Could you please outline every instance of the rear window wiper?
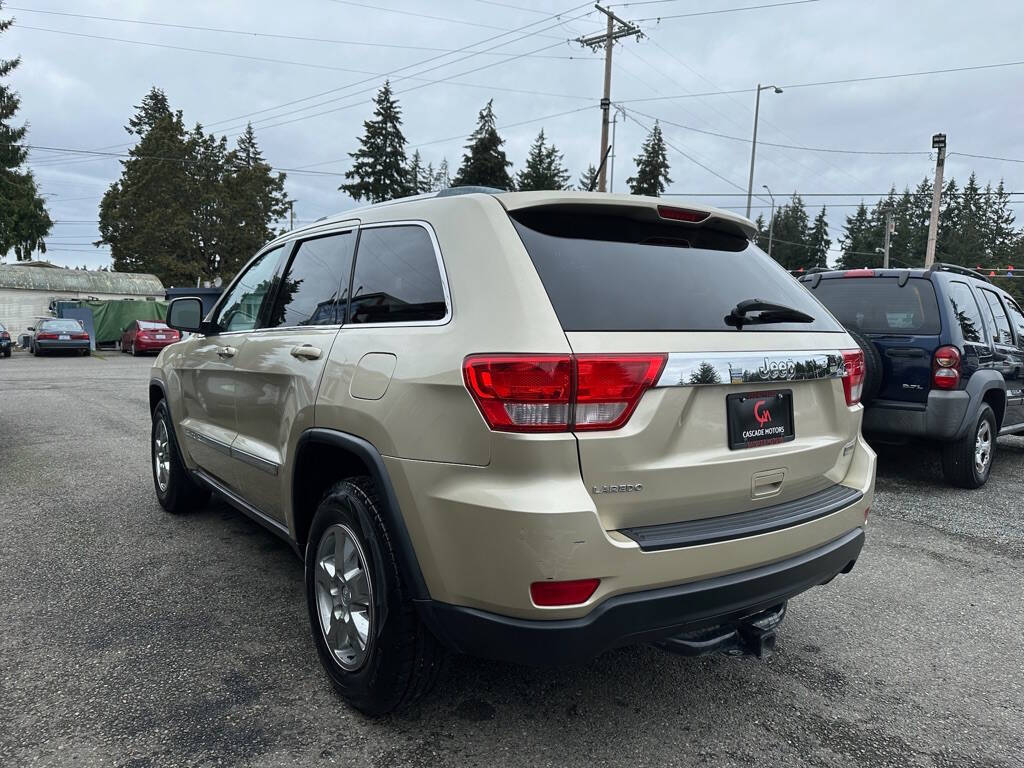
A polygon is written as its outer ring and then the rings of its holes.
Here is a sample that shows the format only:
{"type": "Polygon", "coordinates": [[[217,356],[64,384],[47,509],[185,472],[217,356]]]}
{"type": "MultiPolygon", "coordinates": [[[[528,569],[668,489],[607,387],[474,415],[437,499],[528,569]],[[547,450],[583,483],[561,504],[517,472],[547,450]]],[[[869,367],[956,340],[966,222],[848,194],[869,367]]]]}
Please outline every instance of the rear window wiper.
{"type": "Polygon", "coordinates": [[[809,323],[814,322],[815,318],[803,312],[787,306],[768,302],[760,299],[755,298],[739,302],[724,319],[725,324],[741,330],[744,325],[794,322],[795,323],[809,323]],[[753,315],[747,313],[758,313],[753,315]]]}

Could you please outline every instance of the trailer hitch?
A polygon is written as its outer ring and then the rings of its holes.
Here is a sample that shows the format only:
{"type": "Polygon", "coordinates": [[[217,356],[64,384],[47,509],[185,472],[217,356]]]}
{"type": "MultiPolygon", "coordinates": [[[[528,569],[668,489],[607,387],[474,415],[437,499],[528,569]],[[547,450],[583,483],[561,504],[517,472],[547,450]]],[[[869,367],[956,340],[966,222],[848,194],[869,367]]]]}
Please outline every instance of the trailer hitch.
{"type": "Polygon", "coordinates": [[[683,632],[655,643],[656,646],[666,651],[686,656],[698,656],[719,652],[737,656],[748,655],[764,658],[770,655],[776,644],[776,630],[786,614],[786,602],[737,621],[716,626],[683,632]]]}

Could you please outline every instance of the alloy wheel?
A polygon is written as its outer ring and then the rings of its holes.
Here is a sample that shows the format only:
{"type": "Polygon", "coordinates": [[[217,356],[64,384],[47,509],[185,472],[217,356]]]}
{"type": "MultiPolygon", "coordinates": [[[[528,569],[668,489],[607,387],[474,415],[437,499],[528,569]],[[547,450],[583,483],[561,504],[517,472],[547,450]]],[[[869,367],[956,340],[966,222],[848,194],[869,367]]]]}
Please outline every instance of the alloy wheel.
{"type": "Polygon", "coordinates": [[[321,631],[331,654],[340,666],[347,671],[355,671],[363,665],[371,649],[374,626],[373,589],[368,569],[368,560],[362,546],[353,531],[346,524],[333,524],[323,532],[317,549],[315,566],[315,581],[317,609],[321,631]]]}
{"type": "Polygon", "coordinates": [[[984,477],[991,459],[992,451],[992,432],[990,424],[987,419],[983,419],[979,425],[976,435],[975,450],[975,471],[979,477],[984,477]]]}
{"type": "Polygon", "coordinates": [[[165,421],[161,419],[157,422],[154,437],[154,451],[153,456],[155,476],[158,487],[162,494],[167,492],[169,486],[170,464],[170,449],[168,432],[165,421]]]}

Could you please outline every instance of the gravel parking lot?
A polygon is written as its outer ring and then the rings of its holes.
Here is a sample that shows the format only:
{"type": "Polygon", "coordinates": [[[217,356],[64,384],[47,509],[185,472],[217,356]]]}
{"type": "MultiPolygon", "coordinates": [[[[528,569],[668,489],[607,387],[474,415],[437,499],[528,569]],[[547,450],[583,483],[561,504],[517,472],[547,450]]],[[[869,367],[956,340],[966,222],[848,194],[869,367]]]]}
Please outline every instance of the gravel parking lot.
{"type": "Polygon", "coordinates": [[[854,572],[793,601],[774,656],[767,661],[718,657],[687,661],[647,647],[623,649],[582,665],[552,672],[457,658],[435,695],[413,712],[379,720],[364,719],[337,700],[321,672],[307,627],[300,562],[286,545],[220,502],[181,519],[165,515],[155,501],[149,467],[147,383],[151,360],[116,355],[37,359],[21,352],[0,362],[0,676],[0,766],[338,765],[343,766],[640,766],[1024,766],[1024,579],[1020,570],[1024,546],[1024,439],[1002,439],[991,481],[979,492],[945,488],[935,456],[915,448],[883,451],[867,547],[854,572]]]}

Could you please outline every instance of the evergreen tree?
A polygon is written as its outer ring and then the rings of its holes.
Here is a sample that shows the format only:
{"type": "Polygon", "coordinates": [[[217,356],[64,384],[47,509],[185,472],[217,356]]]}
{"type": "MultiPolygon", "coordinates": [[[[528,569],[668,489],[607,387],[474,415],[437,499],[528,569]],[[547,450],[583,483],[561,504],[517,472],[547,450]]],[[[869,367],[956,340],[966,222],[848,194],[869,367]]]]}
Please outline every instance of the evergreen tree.
{"type": "Polygon", "coordinates": [[[227,154],[227,143],[224,137],[217,139],[213,134],[205,134],[201,125],[197,124],[187,137],[185,171],[189,182],[185,199],[191,210],[191,253],[187,254],[187,261],[203,265],[203,277],[215,274],[222,249],[222,237],[227,234],[223,225],[228,204],[225,193],[225,162],[227,154]]]}
{"type": "Polygon", "coordinates": [[[788,270],[818,266],[809,237],[808,216],[802,199],[795,192],[790,202],[776,208],[774,222],[772,229],[772,258],[788,270]]]}
{"type": "Polygon", "coordinates": [[[338,187],[357,201],[365,199],[371,203],[394,199],[407,195],[414,182],[411,178],[406,163],[405,145],[406,140],[401,130],[401,112],[392,94],[390,84],[386,81],[376,95],[373,119],[364,122],[364,130],[359,149],[349,155],[354,159],[353,167],[345,173],[345,178],[353,180],[338,187]]]}
{"type": "Polygon", "coordinates": [[[290,204],[284,188],[286,177],[284,173],[275,173],[262,155],[252,126],[248,125],[245,132],[238,137],[235,148],[224,157],[225,171],[223,185],[224,210],[222,214],[220,260],[217,272],[226,278],[234,274],[266,242],[276,235],[274,225],[286,216],[290,204]]]}
{"type": "Polygon", "coordinates": [[[768,245],[768,230],[764,214],[760,213],[754,223],[757,231],[755,238],[755,244],[763,250],[767,251],[768,245]]]}
{"type": "Polygon", "coordinates": [[[656,122],[642,147],[641,154],[635,158],[636,168],[636,175],[626,180],[632,194],[637,195],[659,196],[666,190],[666,186],[673,182],[669,175],[669,167],[665,142],[659,124],[656,122]]]}
{"type": "Polygon", "coordinates": [[[988,249],[992,262],[999,267],[1013,264],[1021,239],[1014,227],[1015,219],[1002,178],[994,190],[989,183],[986,187],[986,200],[988,204],[988,249]]]}
{"type": "Polygon", "coordinates": [[[561,190],[566,188],[570,174],[563,164],[563,156],[554,145],[547,145],[544,132],[542,128],[529,152],[524,169],[517,174],[516,184],[518,189],[522,191],[545,190],[561,190]]]}
{"type": "MultiPolygon", "coordinates": [[[[25,124],[15,128],[11,123],[20,106],[20,97],[3,81],[21,64],[20,56],[10,59],[0,59],[0,258],[13,248],[17,261],[29,260],[33,251],[38,250],[45,253],[46,247],[44,240],[52,228],[52,223],[30,170],[21,170],[29,152],[21,144],[28,132],[25,124]]],[[[14,23],[10,19],[0,19],[0,35],[14,23]]]]}
{"type": "Polygon", "coordinates": [[[138,143],[128,151],[128,158],[122,161],[122,176],[109,187],[100,204],[99,229],[102,243],[109,244],[115,270],[119,271],[155,273],[166,285],[189,285],[204,274],[206,265],[198,261],[192,235],[192,205],[188,195],[194,190],[187,170],[188,140],[180,111],[172,112],[164,92],[154,87],[144,98],[126,128],[127,133],[138,137],[138,143]]]}
{"type": "Polygon", "coordinates": [[[491,187],[506,190],[514,190],[514,184],[509,172],[511,165],[501,147],[504,143],[497,131],[492,98],[479,113],[477,127],[471,135],[461,165],[454,180],[454,185],[471,185],[491,187]]]}
{"type": "Polygon", "coordinates": [[[850,269],[862,267],[880,267],[882,262],[882,256],[874,251],[881,241],[882,232],[878,223],[862,200],[854,214],[847,216],[844,233],[840,240],[840,244],[844,249],[838,263],[839,269],[850,269]]]}
{"type": "Polygon", "coordinates": [[[577,188],[582,191],[596,191],[598,182],[598,170],[592,163],[579,178],[577,188]]]}
{"type": "Polygon", "coordinates": [[[807,234],[806,240],[809,247],[807,251],[807,267],[828,267],[828,253],[832,242],[829,237],[826,208],[824,206],[814,220],[807,234]]]}
{"type": "Polygon", "coordinates": [[[440,191],[451,187],[452,181],[450,174],[447,158],[443,158],[437,170],[433,175],[431,187],[431,191],[440,191]]]}
{"type": "Polygon", "coordinates": [[[413,154],[409,164],[408,173],[410,186],[408,194],[415,195],[431,191],[433,182],[434,173],[432,167],[423,165],[422,159],[418,149],[413,154]]]}

